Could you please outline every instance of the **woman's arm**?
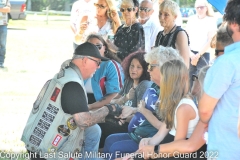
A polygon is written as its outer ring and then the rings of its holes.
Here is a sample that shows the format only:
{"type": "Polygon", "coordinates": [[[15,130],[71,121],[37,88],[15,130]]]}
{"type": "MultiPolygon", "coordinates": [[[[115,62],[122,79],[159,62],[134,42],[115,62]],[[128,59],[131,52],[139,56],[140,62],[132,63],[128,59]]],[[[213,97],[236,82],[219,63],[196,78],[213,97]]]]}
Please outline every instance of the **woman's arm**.
{"type": "Polygon", "coordinates": [[[156,145],[160,143],[165,137],[168,133],[169,131],[169,129],[167,129],[166,124],[163,122],[161,122],[161,125],[157,133],[148,141],[148,145],[156,145]]]}
{"type": "Polygon", "coordinates": [[[190,49],[188,45],[188,38],[187,34],[183,31],[179,31],[177,37],[176,42],[175,46],[176,44],[176,49],[178,50],[180,55],[181,55],[183,59],[185,64],[186,64],[187,68],[189,68],[189,63],[190,53],[190,49]]]}
{"type": "Polygon", "coordinates": [[[109,94],[105,96],[100,100],[94,103],[88,105],[89,110],[96,109],[100,108],[107,104],[109,104],[112,99],[118,94],[116,93],[111,93],[113,94],[109,94]]]}
{"type": "Polygon", "coordinates": [[[161,143],[159,153],[168,153],[172,154],[177,151],[177,152],[182,153],[189,153],[197,151],[197,150],[205,144],[205,141],[203,137],[204,134],[207,129],[207,127],[208,125],[203,123],[200,121],[199,121],[190,138],[186,140],[177,140],[170,143],[162,144],[161,143]]]}

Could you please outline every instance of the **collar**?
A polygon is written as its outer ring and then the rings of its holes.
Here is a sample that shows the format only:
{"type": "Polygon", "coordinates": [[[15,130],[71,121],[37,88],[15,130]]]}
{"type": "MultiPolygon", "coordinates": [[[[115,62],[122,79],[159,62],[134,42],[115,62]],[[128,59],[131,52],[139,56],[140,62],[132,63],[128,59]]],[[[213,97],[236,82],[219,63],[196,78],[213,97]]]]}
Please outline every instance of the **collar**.
{"type": "Polygon", "coordinates": [[[83,78],[79,69],[74,63],[70,62],[69,64],[69,68],[70,66],[78,75],[81,80],[83,80],[83,78]]]}
{"type": "Polygon", "coordinates": [[[232,44],[226,47],[225,47],[224,51],[225,49],[224,54],[229,54],[234,53],[231,51],[238,50],[239,50],[240,42],[236,42],[232,44]]]}
{"type": "Polygon", "coordinates": [[[142,25],[144,27],[151,26],[152,22],[152,18],[150,17],[146,22],[146,23],[142,25]]]}

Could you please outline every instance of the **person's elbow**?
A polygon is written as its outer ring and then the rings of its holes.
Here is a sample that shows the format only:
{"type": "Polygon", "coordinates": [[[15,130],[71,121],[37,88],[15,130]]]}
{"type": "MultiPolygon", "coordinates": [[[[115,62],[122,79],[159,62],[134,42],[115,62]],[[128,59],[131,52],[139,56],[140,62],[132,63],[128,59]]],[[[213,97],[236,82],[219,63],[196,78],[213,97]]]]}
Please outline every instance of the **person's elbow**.
{"type": "Polygon", "coordinates": [[[200,111],[199,109],[199,113],[200,121],[206,124],[209,122],[210,116],[211,116],[209,112],[205,111],[200,111]]]}

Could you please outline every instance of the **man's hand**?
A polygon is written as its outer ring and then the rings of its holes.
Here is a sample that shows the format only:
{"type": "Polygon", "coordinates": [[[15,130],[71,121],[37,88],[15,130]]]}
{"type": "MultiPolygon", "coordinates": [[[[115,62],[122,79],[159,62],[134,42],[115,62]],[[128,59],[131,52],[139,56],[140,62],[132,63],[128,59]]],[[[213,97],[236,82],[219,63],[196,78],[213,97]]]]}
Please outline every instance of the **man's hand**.
{"type": "Polygon", "coordinates": [[[118,118],[124,119],[127,118],[133,114],[134,114],[134,113],[136,109],[137,108],[135,108],[128,106],[123,106],[122,113],[118,118]]]}

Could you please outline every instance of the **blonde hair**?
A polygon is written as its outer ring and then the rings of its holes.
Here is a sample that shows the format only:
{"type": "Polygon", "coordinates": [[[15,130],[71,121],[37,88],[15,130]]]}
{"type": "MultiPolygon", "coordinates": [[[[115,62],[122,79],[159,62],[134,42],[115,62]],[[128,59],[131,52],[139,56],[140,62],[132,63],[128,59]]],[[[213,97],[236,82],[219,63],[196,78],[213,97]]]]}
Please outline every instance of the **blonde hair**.
{"type": "Polygon", "coordinates": [[[151,63],[155,62],[159,64],[159,68],[167,61],[171,60],[176,59],[183,61],[183,59],[179,54],[179,52],[175,49],[174,49],[171,47],[165,47],[160,45],[160,46],[157,47],[152,49],[151,51],[145,54],[145,59],[147,63],[151,63]]]}
{"type": "Polygon", "coordinates": [[[165,62],[162,66],[160,70],[161,74],[160,89],[161,87],[160,97],[160,101],[159,110],[161,119],[166,123],[168,129],[172,128],[174,124],[174,116],[176,108],[183,97],[187,97],[186,96],[188,92],[189,74],[188,70],[186,66],[182,61],[178,60],[172,60],[165,62]]]}
{"type": "Polygon", "coordinates": [[[211,66],[203,66],[205,67],[201,68],[198,74],[198,80],[200,85],[201,93],[200,91],[201,95],[201,97],[204,91],[203,89],[204,81],[205,77],[207,72],[210,67],[211,66]]]}
{"type": "MultiPolygon", "coordinates": [[[[113,19],[111,17],[112,11],[116,11],[117,12],[117,8],[115,2],[115,0],[106,0],[106,2],[108,6],[109,9],[108,9],[106,13],[108,18],[113,19]]],[[[117,30],[119,26],[117,25],[113,22],[112,24],[112,28],[114,32],[114,34],[117,30]]],[[[117,15],[119,18],[120,19],[119,15],[117,14],[117,15]]]]}
{"type": "Polygon", "coordinates": [[[198,3],[205,3],[203,4],[207,7],[207,11],[206,15],[210,17],[214,17],[214,12],[212,6],[206,1],[208,0],[197,0],[195,1],[195,5],[198,3]]]}
{"type": "Polygon", "coordinates": [[[169,11],[175,16],[177,16],[180,9],[177,3],[171,0],[165,0],[160,4],[159,8],[159,12],[162,11],[169,11]]]}

